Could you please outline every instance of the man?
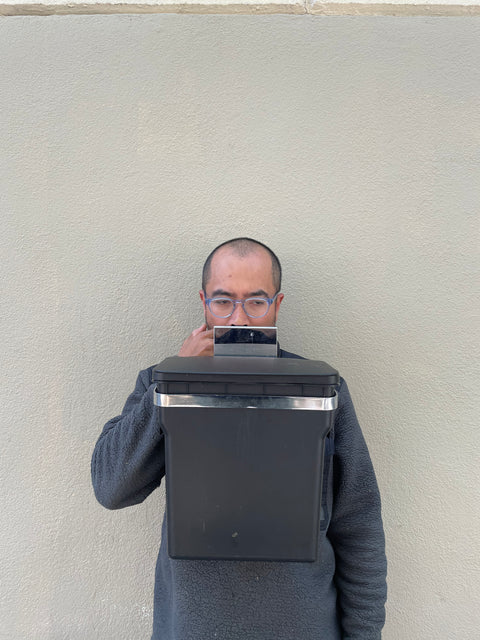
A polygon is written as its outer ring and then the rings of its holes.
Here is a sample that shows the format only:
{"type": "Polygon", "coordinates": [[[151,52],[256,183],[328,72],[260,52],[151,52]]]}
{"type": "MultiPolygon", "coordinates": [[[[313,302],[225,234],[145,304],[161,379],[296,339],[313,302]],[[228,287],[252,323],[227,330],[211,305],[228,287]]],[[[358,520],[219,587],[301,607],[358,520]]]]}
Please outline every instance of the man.
{"type": "MultiPolygon", "coordinates": [[[[326,449],[318,560],[313,563],[192,560],[172,560],[167,554],[165,520],[155,576],[153,640],[379,640],[384,622],[384,606],[386,595],[386,565],[379,493],[367,448],[360,429],[345,381],[341,380],[338,389],[339,403],[333,434],[326,449]]],[[[268,247],[250,238],[238,238],[222,244],[212,252],[205,263],[200,294],[206,321],[186,339],[178,354],[182,356],[213,355],[212,326],[217,325],[274,326],[284,295],[280,293],[281,269],[278,259],[268,247]]],[[[164,473],[164,437],[154,408],[150,369],[140,372],[135,389],[127,401],[122,414],[107,423],[96,445],[92,460],[92,478],[97,499],[109,509],[121,508],[141,502],[159,485],[164,473]]],[[[279,357],[300,357],[279,349],[279,357]]]]}
{"type": "Polygon", "coordinates": [[[193,331],[180,350],[179,355],[186,356],[213,355],[213,326],[233,326],[238,325],[275,326],[277,314],[284,295],[279,292],[281,281],[281,268],[277,256],[266,246],[251,240],[239,238],[222,244],[211,253],[204,265],[200,295],[204,310],[205,324],[193,331]],[[245,308],[239,301],[250,298],[260,298],[271,300],[264,316],[253,318],[247,315],[245,308]],[[209,301],[214,298],[227,298],[237,301],[231,315],[226,316],[223,310],[213,313],[209,301]],[[207,288],[210,298],[206,295],[207,288]]]}

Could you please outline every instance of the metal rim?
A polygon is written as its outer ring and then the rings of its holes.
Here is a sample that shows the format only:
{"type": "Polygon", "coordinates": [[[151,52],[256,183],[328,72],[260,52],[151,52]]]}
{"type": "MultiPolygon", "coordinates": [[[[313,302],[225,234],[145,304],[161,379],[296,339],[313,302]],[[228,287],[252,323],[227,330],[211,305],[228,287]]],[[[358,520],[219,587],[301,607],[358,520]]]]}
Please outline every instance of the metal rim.
{"type": "Polygon", "coordinates": [[[275,409],[328,411],[335,410],[338,406],[338,396],[336,390],[334,396],[328,397],[282,396],[247,396],[223,395],[177,394],[164,394],[154,390],[154,405],[166,408],[176,407],[193,408],[230,408],[253,409],[275,409]]]}

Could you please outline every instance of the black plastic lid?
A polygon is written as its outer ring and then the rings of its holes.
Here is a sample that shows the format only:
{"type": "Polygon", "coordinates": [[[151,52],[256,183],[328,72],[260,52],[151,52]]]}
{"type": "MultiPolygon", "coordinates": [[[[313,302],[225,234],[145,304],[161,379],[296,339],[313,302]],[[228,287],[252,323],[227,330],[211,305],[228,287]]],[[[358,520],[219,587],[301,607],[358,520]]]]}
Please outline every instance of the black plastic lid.
{"type": "Polygon", "coordinates": [[[322,385],[335,385],[339,383],[339,372],[323,361],[292,358],[244,357],[213,356],[203,357],[183,357],[175,356],[167,358],[155,367],[153,371],[153,382],[218,382],[257,383],[268,383],[281,384],[288,383],[322,385]]]}

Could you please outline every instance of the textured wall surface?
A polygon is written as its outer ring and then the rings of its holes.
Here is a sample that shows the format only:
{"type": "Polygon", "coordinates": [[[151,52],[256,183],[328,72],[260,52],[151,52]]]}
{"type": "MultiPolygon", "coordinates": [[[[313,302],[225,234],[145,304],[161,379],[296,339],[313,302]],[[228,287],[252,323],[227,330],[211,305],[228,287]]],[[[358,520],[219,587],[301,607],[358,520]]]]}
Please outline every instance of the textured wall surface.
{"type": "Polygon", "coordinates": [[[130,13],[135,14],[163,13],[198,14],[262,15],[283,14],[328,15],[381,15],[410,16],[414,15],[441,16],[471,16],[480,14],[479,0],[257,0],[182,0],[111,0],[106,2],[98,0],[0,0],[0,15],[69,15],[130,13]]]}
{"type": "Polygon", "coordinates": [[[10,18],[0,21],[1,252],[3,269],[0,315],[3,344],[0,469],[2,491],[0,637],[6,640],[138,640],[150,638],[154,564],[159,542],[164,497],[159,490],[138,507],[110,513],[94,502],[89,475],[90,454],[104,422],[120,411],[139,369],[176,352],[184,337],[202,322],[198,293],[202,260],[215,244],[235,235],[251,235],[270,243],[284,261],[286,299],[279,322],[284,347],[332,363],[348,379],[382,487],[389,560],[389,601],[384,640],[464,640],[477,637],[480,621],[477,598],[480,588],[478,432],[478,289],[480,97],[480,23],[477,19],[160,16],[10,18]]]}

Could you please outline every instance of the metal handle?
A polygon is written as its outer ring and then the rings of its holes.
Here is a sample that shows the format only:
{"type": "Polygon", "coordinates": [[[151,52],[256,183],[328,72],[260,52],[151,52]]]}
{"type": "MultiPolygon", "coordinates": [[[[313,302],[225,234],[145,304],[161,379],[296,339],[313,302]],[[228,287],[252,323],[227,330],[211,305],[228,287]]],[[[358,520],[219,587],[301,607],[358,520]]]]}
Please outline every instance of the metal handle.
{"type": "Polygon", "coordinates": [[[338,396],[336,391],[332,397],[281,396],[246,396],[222,395],[176,394],[163,394],[154,389],[154,404],[161,407],[218,408],[263,409],[280,409],[329,411],[337,409],[338,403],[338,396]]]}

